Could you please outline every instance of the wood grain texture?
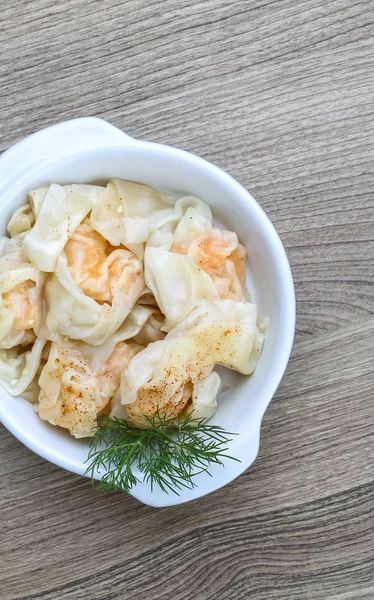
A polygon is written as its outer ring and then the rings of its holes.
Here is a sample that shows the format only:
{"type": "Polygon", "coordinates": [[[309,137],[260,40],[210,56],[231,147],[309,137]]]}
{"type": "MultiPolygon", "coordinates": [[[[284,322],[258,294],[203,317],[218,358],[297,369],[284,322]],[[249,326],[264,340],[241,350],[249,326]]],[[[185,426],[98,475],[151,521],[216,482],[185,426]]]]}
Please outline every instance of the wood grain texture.
{"type": "Polygon", "coordinates": [[[87,481],[52,466],[27,450],[2,427],[0,431],[1,522],[0,600],[170,600],[350,600],[374,598],[374,193],[373,171],[374,135],[374,7],[372,1],[344,0],[153,0],[91,0],[83,2],[72,0],[21,0],[3,4],[0,16],[0,151],[39,128],[73,117],[92,115],[102,116],[134,136],[178,146],[197,153],[225,168],[255,195],[277,227],[290,257],[297,292],[298,314],[295,346],[287,373],[265,417],[259,458],[250,470],[226,488],[191,504],[165,509],[150,509],[127,497],[93,492],[87,481]]]}

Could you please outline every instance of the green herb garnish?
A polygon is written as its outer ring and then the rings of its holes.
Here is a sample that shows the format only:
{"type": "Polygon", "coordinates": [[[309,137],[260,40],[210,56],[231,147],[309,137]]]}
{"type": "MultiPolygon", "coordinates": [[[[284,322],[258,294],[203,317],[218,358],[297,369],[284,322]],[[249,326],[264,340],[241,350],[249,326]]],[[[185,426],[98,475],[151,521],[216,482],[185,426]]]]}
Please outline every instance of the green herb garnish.
{"type": "Polygon", "coordinates": [[[222,427],[206,424],[205,419],[194,419],[192,414],[186,415],[182,413],[178,418],[170,418],[158,414],[152,417],[146,417],[150,427],[139,428],[127,421],[116,418],[104,417],[98,422],[94,435],[91,439],[88,458],[86,462],[90,462],[85,474],[90,474],[93,485],[96,471],[102,469],[106,471],[98,485],[98,489],[129,492],[136,483],[142,481],[149,483],[151,488],[156,484],[166,493],[172,492],[178,495],[183,488],[191,489],[196,486],[194,479],[198,474],[204,472],[210,475],[209,466],[213,464],[223,465],[222,458],[240,461],[226,454],[228,442],[232,440],[231,436],[236,434],[226,432],[222,427]],[[135,474],[137,468],[142,476],[140,480],[135,474]]]}

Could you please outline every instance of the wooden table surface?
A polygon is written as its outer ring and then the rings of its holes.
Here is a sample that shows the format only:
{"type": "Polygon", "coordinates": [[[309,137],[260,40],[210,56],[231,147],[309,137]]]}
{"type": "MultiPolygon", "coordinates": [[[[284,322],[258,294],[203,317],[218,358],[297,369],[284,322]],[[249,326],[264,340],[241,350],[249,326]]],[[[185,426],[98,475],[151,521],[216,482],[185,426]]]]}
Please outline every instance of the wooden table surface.
{"type": "Polygon", "coordinates": [[[358,0],[85,0],[23,0],[3,3],[0,18],[0,151],[39,128],[73,117],[97,114],[137,137],[182,147],[220,165],[251,191],[272,219],[288,252],[296,285],[298,314],[295,345],[287,373],[265,417],[260,454],[254,466],[228,487],[190,504],[164,509],[151,509],[128,497],[91,491],[89,482],[41,460],[0,427],[1,527],[0,600],[245,600],[374,599],[374,184],[373,171],[374,133],[374,6],[372,1],[358,0]]]}

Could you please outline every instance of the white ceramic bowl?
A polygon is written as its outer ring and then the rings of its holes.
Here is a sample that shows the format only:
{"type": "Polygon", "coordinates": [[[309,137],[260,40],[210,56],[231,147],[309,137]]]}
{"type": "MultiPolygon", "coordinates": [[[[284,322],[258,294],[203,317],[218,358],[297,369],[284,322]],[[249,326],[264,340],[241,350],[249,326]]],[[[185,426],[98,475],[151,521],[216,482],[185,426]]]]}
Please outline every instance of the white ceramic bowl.
{"type": "MultiPolygon", "coordinates": [[[[132,491],[133,496],[144,503],[153,506],[167,506],[189,501],[218,489],[235,478],[251,465],[258,453],[262,417],[280,382],[286,367],[292,347],[295,324],[295,297],[291,272],[283,246],[271,222],[252,196],[237,182],[219,168],[200,158],[179,149],[158,144],[135,140],[106,122],[95,118],[83,118],[62,123],[38,132],[12,147],[0,157],[0,191],[1,197],[0,220],[4,235],[6,224],[15,208],[25,203],[28,190],[52,182],[63,184],[72,183],[104,182],[113,176],[136,181],[170,192],[196,195],[210,205],[217,220],[238,234],[248,253],[249,287],[253,301],[257,303],[259,315],[270,319],[263,351],[258,365],[253,375],[245,377],[224,368],[224,382],[230,389],[220,396],[218,410],[212,421],[237,434],[230,445],[229,454],[238,458],[242,462],[226,461],[225,468],[215,466],[211,471],[212,477],[202,474],[196,478],[197,487],[192,490],[185,490],[180,495],[166,494],[157,489],[152,492],[147,484],[138,484],[132,491]]],[[[88,441],[76,440],[65,432],[40,420],[29,403],[21,399],[11,397],[0,388],[0,420],[26,446],[49,461],[80,475],[84,473],[88,441]]]]}

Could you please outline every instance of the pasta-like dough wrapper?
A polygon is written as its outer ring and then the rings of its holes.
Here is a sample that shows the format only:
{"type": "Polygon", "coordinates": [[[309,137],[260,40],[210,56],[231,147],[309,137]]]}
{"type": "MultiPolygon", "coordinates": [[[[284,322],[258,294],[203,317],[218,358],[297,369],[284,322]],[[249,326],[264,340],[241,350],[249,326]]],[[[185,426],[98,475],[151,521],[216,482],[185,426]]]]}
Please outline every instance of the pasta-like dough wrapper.
{"type": "Polygon", "coordinates": [[[164,339],[165,334],[162,329],[165,323],[165,318],[159,310],[154,309],[151,314],[140,331],[137,335],[133,337],[133,341],[138,344],[142,346],[146,346],[149,344],[159,340],[164,339]]]}
{"type": "Polygon", "coordinates": [[[118,329],[129,314],[145,286],[142,263],[129,250],[117,249],[110,254],[110,260],[117,277],[113,279],[111,287],[112,300],[111,304],[106,303],[100,304],[83,292],[75,282],[69,270],[65,254],[61,254],[57,262],[56,271],[46,284],[45,291],[48,307],[46,322],[48,329],[52,332],[57,332],[68,337],[96,345],[101,344],[118,329]]]}
{"type": "Polygon", "coordinates": [[[188,256],[169,252],[161,247],[147,246],[145,253],[145,278],[147,286],[152,290],[161,311],[165,315],[166,319],[163,331],[169,331],[189,315],[193,309],[197,307],[200,301],[206,299],[218,299],[219,295],[213,282],[209,275],[205,272],[188,256]]]}
{"type": "MultiPolygon", "coordinates": [[[[194,385],[208,377],[217,363],[245,374],[251,373],[255,367],[257,350],[256,343],[259,333],[256,323],[256,305],[226,300],[215,301],[204,301],[181,323],[168,334],[165,339],[151,344],[134,358],[122,375],[121,384],[121,401],[125,406],[128,418],[137,425],[145,424],[143,415],[154,415],[158,410],[172,417],[177,416],[187,405],[194,392],[194,385]]],[[[200,386],[195,394],[195,398],[202,397],[203,392],[200,386]]],[[[205,404],[212,406],[213,398],[209,403],[205,395],[205,404]]],[[[215,390],[212,380],[208,387],[215,390]]]]}
{"type": "Polygon", "coordinates": [[[142,336],[144,329],[153,315],[158,312],[154,309],[139,305],[135,305],[131,312],[116,332],[98,346],[96,346],[82,342],[77,343],[88,360],[93,370],[97,370],[109,357],[118,343],[123,341],[132,342],[139,346],[144,346],[137,338],[142,336]]]}
{"type": "Polygon", "coordinates": [[[199,380],[194,384],[190,407],[189,408],[189,412],[193,413],[193,417],[197,419],[209,419],[215,414],[217,407],[217,397],[221,390],[222,385],[220,376],[213,370],[208,376],[199,380]]]}
{"type": "Polygon", "coordinates": [[[78,344],[70,340],[65,340],[59,343],[52,343],[48,360],[41,373],[39,380],[40,389],[38,411],[40,417],[54,425],[68,429],[73,436],[80,437],[88,437],[93,435],[97,416],[108,404],[118,388],[122,371],[140,348],[135,345],[122,342],[117,344],[105,362],[93,368],[92,359],[86,357],[78,344]]]}
{"type": "Polygon", "coordinates": [[[22,348],[19,347],[0,351],[0,379],[2,387],[12,396],[17,396],[22,395],[32,383],[39,367],[45,342],[37,339],[30,350],[22,352],[22,348]]]}
{"type": "Polygon", "coordinates": [[[156,300],[153,294],[149,288],[145,287],[141,295],[138,300],[138,304],[144,306],[152,307],[155,308],[159,308],[156,300]]]}
{"type": "Polygon", "coordinates": [[[30,264],[26,256],[22,251],[22,239],[23,239],[21,235],[17,235],[16,237],[10,238],[4,236],[0,238],[0,273],[5,273],[9,270],[17,268],[25,264],[26,263],[30,264]]]}
{"type": "Polygon", "coordinates": [[[8,234],[12,237],[23,233],[29,231],[35,222],[35,217],[30,204],[28,204],[21,207],[14,212],[7,226],[7,230],[8,234]]]}
{"type": "Polygon", "coordinates": [[[208,206],[196,197],[188,197],[179,199],[145,185],[119,179],[111,179],[108,184],[106,190],[94,207],[91,214],[91,225],[114,246],[122,244],[134,252],[138,257],[142,259],[143,246],[152,231],[168,225],[174,229],[178,222],[189,206],[193,206],[208,218],[212,216],[208,206]]]}
{"type": "Polygon", "coordinates": [[[28,198],[35,217],[36,218],[40,211],[42,205],[49,190],[49,186],[44,186],[30,191],[28,194],[28,198]]]}
{"type": "Polygon", "coordinates": [[[23,248],[30,261],[41,271],[51,272],[55,270],[57,260],[66,243],[81,222],[91,210],[97,200],[104,191],[103,187],[88,185],[75,185],[61,186],[57,184],[51,184],[39,209],[35,223],[31,230],[27,233],[23,241],[23,248]]]}

